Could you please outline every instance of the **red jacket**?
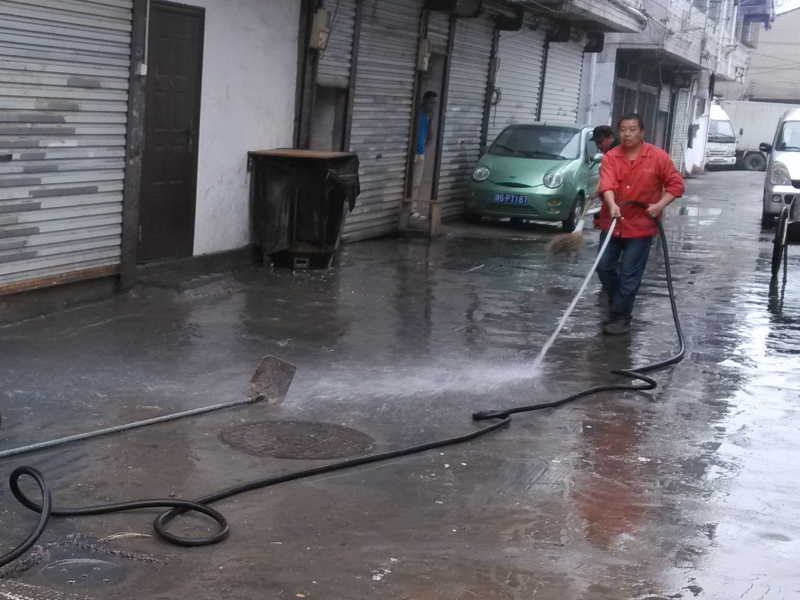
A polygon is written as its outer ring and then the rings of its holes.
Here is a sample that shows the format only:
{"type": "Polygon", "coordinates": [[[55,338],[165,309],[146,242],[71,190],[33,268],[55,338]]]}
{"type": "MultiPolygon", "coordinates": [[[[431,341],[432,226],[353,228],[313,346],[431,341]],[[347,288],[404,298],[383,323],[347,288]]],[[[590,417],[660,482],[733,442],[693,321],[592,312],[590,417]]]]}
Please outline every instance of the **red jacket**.
{"type": "MultiPolygon", "coordinates": [[[[626,157],[622,146],[618,146],[607,152],[601,162],[599,193],[611,190],[615,192],[615,201],[621,210],[622,218],[618,222],[613,235],[617,237],[632,238],[655,235],[658,231],[657,225],[643,207],[624,203],[630,201],[652,204],[659,201],[664,190],[678,198],[685,192],[683,179],[668,154],[661,149],[649,143],[644,143],[637,158],[632,164],[626,157]]],[[[603,230],[608,231],[611,223],[610,213],[604,201],[602,208],[595,218],[595,225],[603,230]]]]}

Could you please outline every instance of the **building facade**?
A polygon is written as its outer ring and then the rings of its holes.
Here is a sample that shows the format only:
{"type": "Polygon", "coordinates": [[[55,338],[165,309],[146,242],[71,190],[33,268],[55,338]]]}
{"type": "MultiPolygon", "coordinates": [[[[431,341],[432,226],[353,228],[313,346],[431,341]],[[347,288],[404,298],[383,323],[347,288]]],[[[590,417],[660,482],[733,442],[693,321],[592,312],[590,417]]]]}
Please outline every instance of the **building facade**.
{"type": "MultiPolygon", "coordinates": [[[[705,143],[698,133],[697,119],[706,113],[719,81],[741,81],[746,73],[759,30],[770,18],[753,10],[748,11],[740,0],[645,0],[641,5],[648,18],[648,27],[640,33],[608,36],[606,48],[596,59],[595,85],[589,111],[592,122],[616,122],[622,114],[637,112],[645,119],[648,140],[669,152],[678,167],[688,174],[702,170],[702,164],[694,163],[690,155],[704,156],[699,146],[705,143]]],[[[761,3],[768,14],[768,0],[761,3]]]]}
{"type": "Polygon", "coordinates": [[[317,22],[330,23],[324,48],[310,48],[302,61],[308,74],[303,80],[298,146],[358,152],[361,162],[361,197],[345,223],[344,238],[353,241],[391,233],[405,226],[412,194],[420,194],[432,230],[441,219],[457,217],[463,210],[465,192],[472,169],[487,145],[506,126],[520,121],[553,120],[574,123],[583,120],[587,55],[598,51],[605,32],[635,32],[646,26],[645,16],[624,2],[595,3],[582,0],[567,2],[400,0],[323,0],[312,7],[317,22]],[[426,93],[437,94],[423,161],[414,155],[419,109],[426,93]],[[413,185],[417,167],[418,188],[413,185]]]}
{"type": "Polygon", "coordinates": [[[361,196],[345,224],[344,239],[354,241],[390,234],[406,226],[414,189],[420,189],[432,232],[440,220],[460,216],[472,168],[488,144],[508,124],[539,121],[602,124],[632,109],[645,114],[651,139],[669,150],[680,164],[693,117],[704,111],[715,80],[740,78],[748,59],[741,31],[758,20],[752,0],[604,0],[185,0],[179,4],[160,0],[16,0],[0,8],[0,296],[83,281],[105,280],[131,286],[141,264],[232,251],[251,244],[248,151],[287,146],[357,152],[361,163],[361,196]],[[425,159],[418,157],[424,97],[436,98],[427,104],[425,159]]]}
{"type": "Polygon", "coordinates": [[[729,100],[745,100],[790,103],[800,103],[800,81],[797,77],[798,57],[800,53],[800,46],[797,40],[797,33],[800,28],[800,7],[777,15],[770,29],[760,32],[757,48],[753,50],[748,68],[742,80],[726,82],[718,86],[717,91],[720,96],[729,100]]]}
{"type": "Polygon", "coordinates": [[[0,6],[0,240],[0,295],[99,278],[132,279],[137,264],[229,250],[250,243],[247,149],[292,145],[300,6],[293,0],[186,0],[180,4],[147,0],[67,0],[56,2],[25,0],[0,6]]]}

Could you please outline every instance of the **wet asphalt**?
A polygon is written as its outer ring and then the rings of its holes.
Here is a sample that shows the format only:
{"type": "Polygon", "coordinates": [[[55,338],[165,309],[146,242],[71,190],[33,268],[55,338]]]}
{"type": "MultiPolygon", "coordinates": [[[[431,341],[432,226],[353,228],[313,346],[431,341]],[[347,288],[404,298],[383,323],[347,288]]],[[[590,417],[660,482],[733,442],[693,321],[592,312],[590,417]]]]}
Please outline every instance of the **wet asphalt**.
{"type": "MultiPolygon", "coordinates": [[[[764,173],[724,171],[689,180],[686,195],[670,208],[666,222],[677,294],[688,345],[686,361],[654,375],[660,385],[654,392],[602,394],[559,409],[514,417],[511,427],[471,443],[258,491],[216,505],[231,522],[231,538],[217,546],[182,550],[152,538],[153,511],[53,521],[32,554],[0,572],[0,598],[262,599],[536,600],[800,599],[800,367],[800,252],[790,251],[786,281],[770,282],[771,231],[760,227],[760,192],[764,173]]],[[[597,247],[597,232],[587,231],[585,248],[574,256],[551,256],[545,249],[556,230],[541,225],[450,225],[441,240],[387,239],[346,245],[334,270],[293,273],[252,268],[204,279],[197,285],[146,284],[113,300],[0,328],[0,449],[244,397],[253,371],[263,355],[274,355],[297,365],[297,376],[285,402],[250,406],[2,461],[0,482],[21,463],[43,470],[61,507],[148,497],[196,497],[240,482],[326,463],[334,457],[387,450],[472,431],[472,411],[550,401],[592,386],[620,381],[607,371],[652,362],[670,355],[676,347],[659,249],[652,251],[630,338],[600,336],[602,315],[594,283],[539,371],[532,362],[590,266],[597,247]]],[[[34,516],[16,504],[4,483],[0,492],[0,550],[16,544],[34,524],[34,516]]],[[[211,530],[206,520],[185,518],[175,529],[195,536],[211,530]]]]}

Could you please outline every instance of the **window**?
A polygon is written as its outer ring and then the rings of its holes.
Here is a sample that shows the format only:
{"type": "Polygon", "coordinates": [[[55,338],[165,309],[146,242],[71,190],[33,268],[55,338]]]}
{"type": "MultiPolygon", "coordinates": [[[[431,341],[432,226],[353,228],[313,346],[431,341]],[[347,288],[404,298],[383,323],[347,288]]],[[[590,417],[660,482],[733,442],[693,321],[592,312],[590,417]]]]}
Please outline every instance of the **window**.
{"type": "Polygon", "coordinates": [[[733,127],[730,121],[714,120],[710,120],[709,127],[708,140],[712,142],[725,143],[736,142],[736,137],[733,127]]]}
{"type": "Polygon", "coordinates": [[[775,148],[777,151],[786,152],[800,152],[800,121],[788,121],[783,124],[775,148]]]}
{"type": "Polygon", "coordinates": [[[747,22],[742,26],[741,39],[742,43],[750,47],[755,48],[758,42],[760,23],[754,22],[747,22]]]}
{"type": "Polygon", "coordinates": [[[580,156],[581,130],[567,127],[532,126],[510,126],[503,131],[489,149],[489,154],[503,156],[510,156],[564,160],[572,160],[580,156]]]}

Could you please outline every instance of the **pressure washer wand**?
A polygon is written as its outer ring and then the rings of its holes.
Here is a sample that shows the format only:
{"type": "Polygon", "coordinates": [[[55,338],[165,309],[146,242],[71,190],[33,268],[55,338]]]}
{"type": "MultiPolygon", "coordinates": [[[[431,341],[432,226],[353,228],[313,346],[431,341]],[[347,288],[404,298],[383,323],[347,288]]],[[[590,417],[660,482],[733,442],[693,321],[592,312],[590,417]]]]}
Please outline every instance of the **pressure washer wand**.
{"type": "Polygon", "coordinates": [[[612,220],[605,239],[601,247],[591,268],[584,279],[580,288],[569,306],[560,320],[556,329],[542,348],[534,363],[537,368],[541,365],[547,353],[559,335],[564,326],[571,315],[593,276],[599,263],[609,244],[617,224],[618,218],[614,217],[612,220]]]}
{"type": "Polygon", "coordinates": [[[11,457],[60,446],[79,441],[91,439],[122,432],[222,410],[257,403],[263,401],[280,402],[287,394],[296,370],[294,365],[272,356],[266,356],[260,363],[250,382],[250,394],[248,398],[201,407],[101,429],[0,451],[0,459],[11,457]]]}

